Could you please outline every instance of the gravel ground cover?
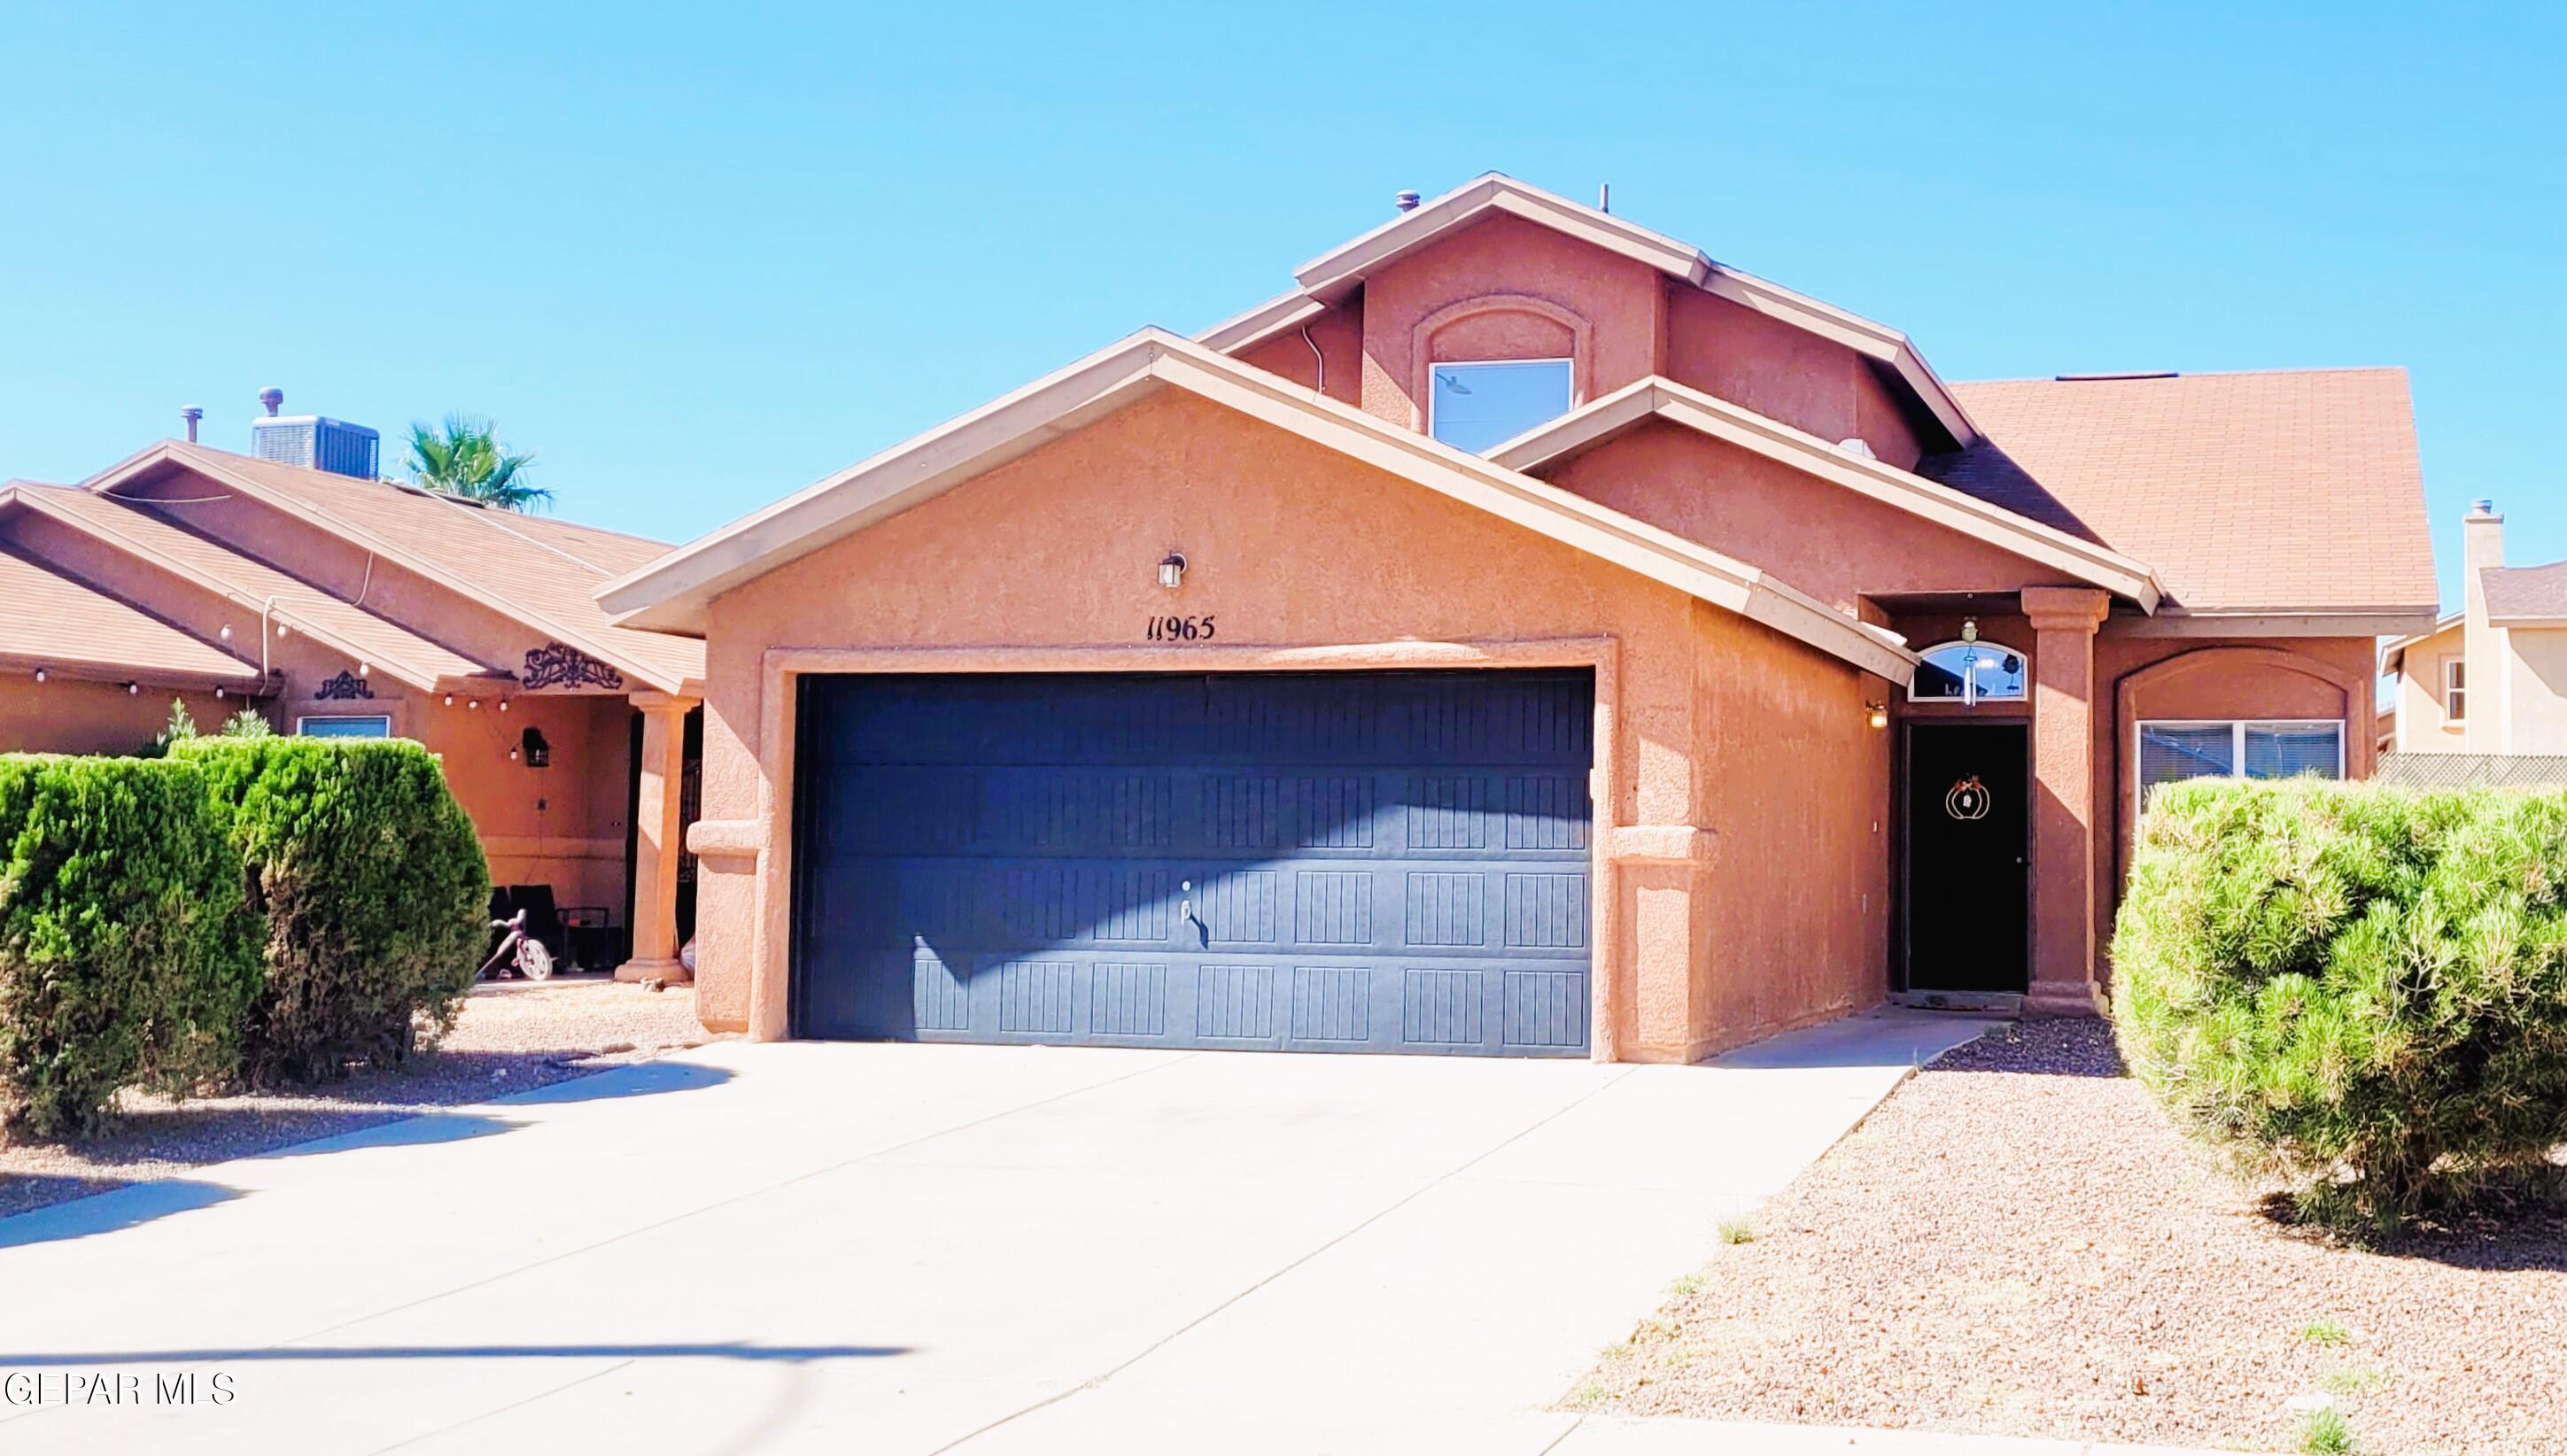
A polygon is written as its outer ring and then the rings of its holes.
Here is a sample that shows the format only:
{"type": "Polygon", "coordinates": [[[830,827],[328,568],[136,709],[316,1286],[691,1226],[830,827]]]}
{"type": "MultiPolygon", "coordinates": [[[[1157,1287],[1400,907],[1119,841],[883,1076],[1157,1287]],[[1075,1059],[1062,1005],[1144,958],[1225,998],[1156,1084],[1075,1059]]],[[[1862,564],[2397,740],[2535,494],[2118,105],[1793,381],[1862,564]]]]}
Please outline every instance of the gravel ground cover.
{"type": "Polygon", "coordinates": [[[102,1136],[76,1144],[0,1144],[0,1217],[193,1168],[590,1074],[714,1038],[695,1019],[693,995],[685,987],[654,993],[632,984],[584,980],[483,983],[472,992],[454,1029],[434,1051],[395,1069],[360,1071],[346,1081],[279,1094],[249,1094],[174,1101],[128,1094],[118,1123],[102,1136]]]}
{"type": "Polygon", "coordinates": [[[1731,1239],[1622,1344],[1607,1349],[1568,1403],[1614,1414],[1670,1414],[2269,1450],[2295,1450],[2310,1402],[2332,1402],[2363,1453],[2567,1453],[2567,1218],[2549,1209],[2482,1212],[2363,1250],[2276,1222],[2258,1191],[2241,1187],[2168,1127],[2138,1083],[2124,1075],[2107,1027],[2097,1022],[2035,1022],[2001,1028],[1929,1065],[1731,1239]]]}

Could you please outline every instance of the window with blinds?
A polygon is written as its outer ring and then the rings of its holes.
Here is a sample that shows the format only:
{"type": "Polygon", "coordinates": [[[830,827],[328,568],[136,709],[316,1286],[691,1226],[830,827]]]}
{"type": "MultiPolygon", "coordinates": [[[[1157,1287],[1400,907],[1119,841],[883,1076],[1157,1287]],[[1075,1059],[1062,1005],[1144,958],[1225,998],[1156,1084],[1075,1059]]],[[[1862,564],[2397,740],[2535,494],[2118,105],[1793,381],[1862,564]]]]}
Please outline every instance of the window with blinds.
{"type": "Polygon", "coordinates": [[[2138,797],[2141,807],[2157,784],[2199,777],[2283,778],[2307,774],[2339,779],[2344,774],[2344,727],[2341,721],[2142,721],[2139,726],[2138,797]]]}

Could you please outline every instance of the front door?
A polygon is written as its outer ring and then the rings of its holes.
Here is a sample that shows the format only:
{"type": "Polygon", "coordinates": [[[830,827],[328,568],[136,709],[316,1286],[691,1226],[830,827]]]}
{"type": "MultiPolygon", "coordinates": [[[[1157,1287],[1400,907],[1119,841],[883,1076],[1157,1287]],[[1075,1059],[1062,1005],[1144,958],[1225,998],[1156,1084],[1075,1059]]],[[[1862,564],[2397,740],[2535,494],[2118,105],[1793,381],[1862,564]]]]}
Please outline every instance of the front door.
{"type": "Polygon", "coordinates": [[[2023,993],[2028,973],[2028,728],[2021,724],[1914,724],[1907,730],[1905,903],[1907,986],[1919,992],[2023,993]]]}

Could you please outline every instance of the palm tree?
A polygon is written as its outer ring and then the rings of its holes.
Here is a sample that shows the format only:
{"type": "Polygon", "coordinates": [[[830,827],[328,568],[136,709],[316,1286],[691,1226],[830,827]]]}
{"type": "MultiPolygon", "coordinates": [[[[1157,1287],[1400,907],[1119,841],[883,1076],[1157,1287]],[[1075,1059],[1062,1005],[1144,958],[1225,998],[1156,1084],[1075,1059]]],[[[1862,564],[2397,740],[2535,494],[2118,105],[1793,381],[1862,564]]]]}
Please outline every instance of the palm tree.
{"type": "Polygon", "coordinates": [[[525,480],[534,452],[512,453],[500,442],[491,422],[449,412],[439,427],[414,421],[411,428],[411,457],[406,470],[412,482],[422,487],[515,511],[549,509],[553,492],[525,480]]]}

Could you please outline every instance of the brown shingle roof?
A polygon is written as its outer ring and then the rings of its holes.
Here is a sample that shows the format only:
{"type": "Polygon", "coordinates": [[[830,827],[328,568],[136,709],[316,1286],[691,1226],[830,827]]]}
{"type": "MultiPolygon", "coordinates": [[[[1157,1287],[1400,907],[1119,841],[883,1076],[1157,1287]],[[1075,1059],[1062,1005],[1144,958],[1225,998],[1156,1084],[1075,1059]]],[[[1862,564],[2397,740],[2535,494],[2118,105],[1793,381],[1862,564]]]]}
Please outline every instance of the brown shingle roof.
{"type": "Polygon", "coordinates": [[[0,598],[10,609],[0,613],[0,654],[74,675],[96,678],[255,683],[260,678],[256,666],[190,636],[125,602],[20,555],[0,549],[0,598]]]}
{"type": "Polygon", "coordinates": [[[2540,566],[2486,568],[2480,574],[2487,616],[2491,619],[2567,619],[2567,561],[2540,566]]]}
{"type": "Polygon", "coordinates": [[[2357,369],[2091,380],[2011,381],[1950,386],[1986,437],[1969,448],[1920,460],[1918,472],[2155,566],[2171,607],[2191,612],[2432,612],[2436,592],[2407,378],[2401,369],[2357,369]]]}
{"type": "Polygon", "coordinates": [[[310,517],[386,543],[425,564],[456,587],[610,662],[672,688],[704,673],[704,649],[701,640],[614,626],[593,598],[600,585],[668,551],[663,544],[566,522],[477,507],[405,486],[362,480],[172,441],[166,447],[171,457],[239,480],[289,500],[310,517]]]}
{"type": "Polygon", "coordinates": [[[151,509],[93,492],[67,487],[21,486],[27,504],[99,536],[160,559],[192,579],[248,603],[262,604],[272,598],[284,619],[364,663],[379,665],[405,680],[427,688],[445,678],[486,673],[490,668],[217,541],[193,533],[151,509]]]}

